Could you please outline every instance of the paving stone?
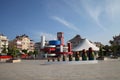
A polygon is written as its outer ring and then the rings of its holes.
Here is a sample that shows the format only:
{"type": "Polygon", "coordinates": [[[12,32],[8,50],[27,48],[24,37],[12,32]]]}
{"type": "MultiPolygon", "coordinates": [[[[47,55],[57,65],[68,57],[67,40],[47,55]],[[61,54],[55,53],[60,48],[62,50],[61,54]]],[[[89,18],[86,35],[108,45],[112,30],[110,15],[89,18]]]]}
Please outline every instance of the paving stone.
{"type": "Polygon", "coordinates": [[[98,63],[94,64],[62,64],[44,64],[48,61],[46,60],[22,60],[21,62],[17,63],[10,63],[0,62],[0,80],[120,80],[120,60],[118,59],[116,60],[110,60],[102,61],[98,61],[98,63]]]}

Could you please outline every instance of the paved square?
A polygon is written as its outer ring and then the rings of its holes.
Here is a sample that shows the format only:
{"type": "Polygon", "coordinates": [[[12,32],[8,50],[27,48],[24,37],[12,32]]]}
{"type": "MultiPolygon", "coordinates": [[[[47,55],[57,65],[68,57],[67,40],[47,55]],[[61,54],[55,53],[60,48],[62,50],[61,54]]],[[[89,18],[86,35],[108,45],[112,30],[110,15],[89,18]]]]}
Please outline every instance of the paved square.
{"type": "Polygon", "coordinates": [[[94,64],[43,64],[48,61],[45,60],[22,60],[22,62],[18,63],[10,63],[0,62],[0,80],[120,80],[120,61],[119,59],[117,60],[112,60],[102,61],[98,61],[98,63],[94,64]]]}

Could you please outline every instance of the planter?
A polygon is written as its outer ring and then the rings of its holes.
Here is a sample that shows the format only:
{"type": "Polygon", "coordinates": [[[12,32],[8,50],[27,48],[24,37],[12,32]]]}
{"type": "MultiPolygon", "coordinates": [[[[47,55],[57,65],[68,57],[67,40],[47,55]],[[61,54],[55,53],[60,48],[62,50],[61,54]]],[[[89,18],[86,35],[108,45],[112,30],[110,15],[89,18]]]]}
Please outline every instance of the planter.
{"type": "Polygon", "coordinates": [[[110,58],[112,59],[118,59],[118,57],[117,56],[113,56],[113,57],[110,58]]]}
{"type": "Polygon", "coordinates": [[[21,62],[21,60],[19,59],[12,59],[5,61],[9,63],[14,63],[21,62]]]}
{"type": "Polygon", "coordinates": [[[104,60],[104,57],[97,57],[99,58],[95,58],[98,60],[104,60]]]}

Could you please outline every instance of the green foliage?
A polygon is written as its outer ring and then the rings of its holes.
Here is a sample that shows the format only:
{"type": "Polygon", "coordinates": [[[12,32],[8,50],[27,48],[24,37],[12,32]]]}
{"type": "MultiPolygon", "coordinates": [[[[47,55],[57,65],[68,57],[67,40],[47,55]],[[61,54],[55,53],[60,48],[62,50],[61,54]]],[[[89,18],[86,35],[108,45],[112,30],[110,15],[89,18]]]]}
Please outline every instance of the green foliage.
{"type": "Polygon", "coordinates": [[[79,54],[77,52],[75,55],[75,61],[79,61],[80,59],[79,58],[79,54]]]}
{"type": "Polygon", "coordinates": [[[118,45],[113,45],[115,46],[111,46],[111,49],[113,53],[113,56],[117,56],[118,53],[120,53],[120,46],[118,45]]]}
{"type": "Polygon", "coordinates": [[[103,54],[103,48],[101,46],[99,52],[99,57],[105,56],[103,54]]]}
{"type": "Polygon", "coordinates": [[[104,53],[103,51],[104,55],[110,56],[112,52],[113,57],[114,56],[117,56],[119,54],[120,56],[120,45],[113,45],[109,46],[107,45],[103,47],[104,51],[104,53]]]}
{"type": "Polygon", "coordinates": [[[31,51],[29,52],[28,53],[29,56],[34,54],[35,53],[31,51]]]}
{"type": "Polygon", "coordinates": [[[19,51],[16,47],[12,47],[14,48],[8,48],[8,55],[10,55],[14,58],[17,58],[20,52],[19,51]]]}
{"type": "Polygon", "coordinates": [[[35,58],[38,53],[37,49],[36,51],[35,49],[33,53],[35,56],[35,58]]]}
{"type": "Polygon", "coordinates": [[[6,45],[3,45],[2,53],[7,53],[7,50],[6,45]]]}
{"type": "Polygon", "coordinates": [[[24,49],[24,50],[21,51],[24,52],[26,55],[28,51],[29,50],[24,49]]]}
{"type": "Polygon", "coordinates": [[[89,60],[94,60],[94,52],[89,52],[89,57],[88,55],[89,60]]]}
{"type": "Polygon", "coordinates": [[[112,46],[113,42],[111,39],[109,42],[112,46]]]}
{"type": "Polygon", "coordinates": [[[106,45],[102,47],[103,56],[109,56],[112,50],[111,47],[112,46],[106,45]]]}
{"type": "Polygon", "coordinates": [[[86,54],[82,54],[82,60],[87,60],[87,54],[85,53],[86,54]]]}

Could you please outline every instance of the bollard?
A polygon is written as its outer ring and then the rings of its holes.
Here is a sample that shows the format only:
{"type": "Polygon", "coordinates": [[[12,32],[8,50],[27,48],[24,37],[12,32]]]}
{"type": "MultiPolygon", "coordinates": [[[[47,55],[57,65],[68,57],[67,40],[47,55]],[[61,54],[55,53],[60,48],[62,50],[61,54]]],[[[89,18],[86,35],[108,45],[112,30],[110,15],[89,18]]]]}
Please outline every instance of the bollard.
{"type": "Polygon", "coordinates": [[[63,61],[66,61],[66,57],[63,53],[63,61]]]}
{"type": "Polygon", "coordinates": [[[48,57],[48,62],[50,62],[50,59],[48,57]]]}
{"type": "Polygon", "coordinates": [[[52,59],[53,63],[55,60],[53,57],[52,59]]]}
{"type": "Polygon", "coordinates": [[[89,60],[94,60],[94,53],[91,47],[89,49],[88,56],[89,60]]]}
{"type": "Polygon", "coordinates": [[[72,61],[72,56],[73,58],[72,54],[69,54],[69,61],[72,61]]]}
{"type": "Polygon", "coordinates": [[[60,61],[60,57],[58,57],[57,59],[58,63],[60,61]]]}
{"type": "Polygon", "coordinates": [[[82,54],[82,59],[83,61],[87,60],[87,55],[85,49],[83,49],[82,54]]]}
{"type": "Polygon", "coordinates": [[[79,53],[76,53],[75,57],[75,61],[79,61],[80,60],[79,57],[79,53]]]}

